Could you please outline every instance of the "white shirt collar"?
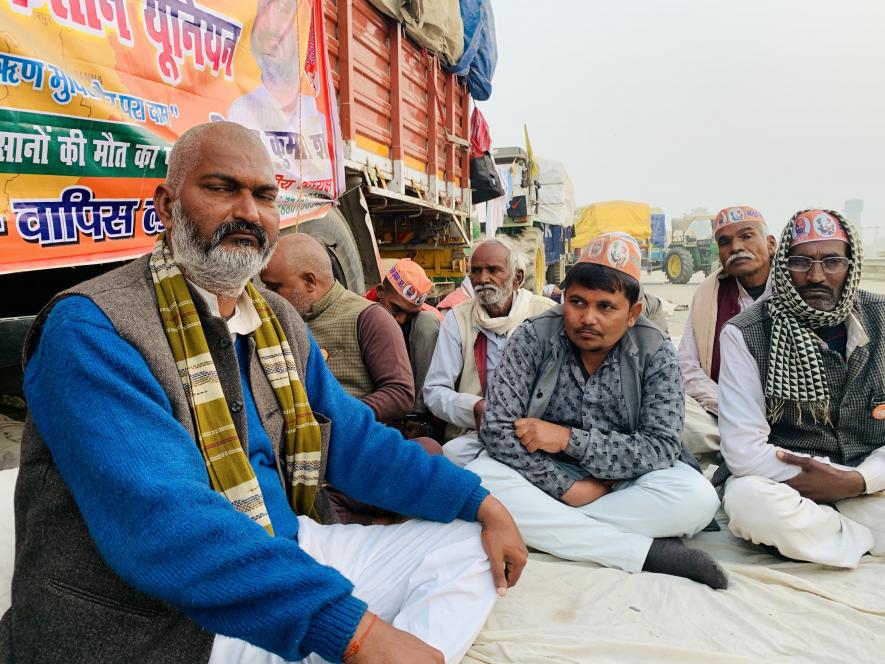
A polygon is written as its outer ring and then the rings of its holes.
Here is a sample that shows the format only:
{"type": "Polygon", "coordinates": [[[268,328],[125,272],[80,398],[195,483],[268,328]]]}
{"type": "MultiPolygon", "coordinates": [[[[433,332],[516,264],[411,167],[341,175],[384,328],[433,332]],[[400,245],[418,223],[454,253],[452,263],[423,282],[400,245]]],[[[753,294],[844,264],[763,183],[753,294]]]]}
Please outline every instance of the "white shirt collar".
{"type": "MultiPolygon", "coordinates": [[[[250,334],[260,327],[261,320],[251,299],[244,290],[237,300],[233,315],[226,322],[231,336],[239,334],[244,336],[250,334]]],[[[218,302],[218,297],[188,279],[189,286],[203,298],[213,316],[221,317],[218,302]]]]}

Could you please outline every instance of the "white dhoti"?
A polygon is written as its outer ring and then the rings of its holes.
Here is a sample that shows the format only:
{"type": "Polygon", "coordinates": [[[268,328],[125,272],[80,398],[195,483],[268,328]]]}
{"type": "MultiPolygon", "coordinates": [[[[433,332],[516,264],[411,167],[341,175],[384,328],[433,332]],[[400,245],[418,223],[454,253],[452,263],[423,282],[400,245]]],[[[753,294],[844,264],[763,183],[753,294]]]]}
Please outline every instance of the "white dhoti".
{"type": "Polygon", "coordinates": [[[492,459],[484,452],[466,468],[480,475],[483,485],[511,512],[527,546],[570,560],[592,562],[630,572],[641,572],[653,538],[694,535],[709,524],[719,506],[719,500],[713,487],[701,474],[680,461],[671,468],[647,473],[634,480],[618,482],[610,493],[583,507],[571,507],[555,499],[536,487],[515,470],[492,459]]]}
{"type": "Polygon", "coordinates": [[[693,398],[686,394],[685,399],[685,414],[682,437],[682,441],[693,454],[700,459],[720,451],[720,435],[717,417],[707,411],[693,398]]]}
{"type": "Polygon", "coordinates": [[[464,467],[476,458],[483,449],[483,445],[479,440],[477,431],[471,430],[462,435],[452,439],[445,443],[442,447],[444,455],[453,463],[460,467],[464,467]]]}
{"type": "Polygon", "coordinates": [[[759,476],[731,477],[726,484],[722,506],[729,518],[729,527],[733,534],[754,543],[775,546],[785,557],[838,567],[855,568],[864,554],[885,555],[885,491],[839,501],[832,506],[819,504],[802,496],[786,484],[759,476]]]}
{"type": "MultiPolygon", "coordinates": [[[[442,652],[446,662],[459,662],[475,639],[494,605],[496,594],[488,560],[481,542],[479,524],[458,520],[448,525],[413,519],[396,526],[320,525],[305,517],[299,517],[298,542],[302,549],[320,563],[335,568],[354,584],[354,595],[368,603],[369,610],[399,629],[409,632],[442,652]]],[[[218,635],[215,639],[209,664],[283,664],[283,658],[241,640],[218,635]]],[[[324,661],[315,654],[302,661],[316,663],[324,661]]]]}

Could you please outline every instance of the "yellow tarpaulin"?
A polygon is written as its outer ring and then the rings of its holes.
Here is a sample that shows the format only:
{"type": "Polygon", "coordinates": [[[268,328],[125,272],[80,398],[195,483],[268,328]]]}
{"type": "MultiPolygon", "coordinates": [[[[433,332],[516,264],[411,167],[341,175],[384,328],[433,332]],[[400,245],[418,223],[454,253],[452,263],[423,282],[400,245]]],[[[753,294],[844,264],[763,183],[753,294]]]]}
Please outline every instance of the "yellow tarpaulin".
{"type": "Polygon", "coordinates": [[[625,201],[607,201],[580,207],[576,210],[575,237],[572,242],[572,247],[576,249],[584,249],[593,238],[602,233],[616,231],[625,232],[632,236],[638,241],[647,240],[651,236],[650,214],[650,208],[648,204],[625,201]]]}

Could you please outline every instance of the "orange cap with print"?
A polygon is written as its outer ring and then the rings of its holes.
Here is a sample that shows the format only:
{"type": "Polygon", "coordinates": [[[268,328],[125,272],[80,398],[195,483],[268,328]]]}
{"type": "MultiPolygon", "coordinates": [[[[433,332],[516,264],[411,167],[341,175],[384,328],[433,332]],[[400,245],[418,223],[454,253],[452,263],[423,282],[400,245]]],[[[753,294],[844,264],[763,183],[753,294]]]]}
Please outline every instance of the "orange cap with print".
{"type": "Polygon", "coordinates": [[[720,231],[724,227],[734,224],[752,222],[765,224],[765,220],[760,212],[754,208],[744,205],[728,207],[720,210],[713,222],[713,231],[714,235],[720,231]]]}
{"type": "Polygon", "coordinates": [[[432,287],[432,283],[421,266],[408,258],[402,258],[386,273],[386,278],[397,291],[408,301],[416,305],[421,305],[425,302],[427,295],[432,287]]]}
{"type": "Polygon", "coordinates": [[[817,209],[803,212],[796,217],[791,223],[791,232],[790,247],[807,242],[830,240],[839,240],[848,243],[848,237],[839,220],[831,214],[823,210],[817,209]]]}
{"type": "Polygon", "coordinates": [[[592,263],[615,269],[629,275],[639,281],[641,277],[641,252],[638,244],[635,239],[626,233],[618,232],[609,232],[598,236],[590,242],[585,254],[579,259],[577,263],[592,263]]]}

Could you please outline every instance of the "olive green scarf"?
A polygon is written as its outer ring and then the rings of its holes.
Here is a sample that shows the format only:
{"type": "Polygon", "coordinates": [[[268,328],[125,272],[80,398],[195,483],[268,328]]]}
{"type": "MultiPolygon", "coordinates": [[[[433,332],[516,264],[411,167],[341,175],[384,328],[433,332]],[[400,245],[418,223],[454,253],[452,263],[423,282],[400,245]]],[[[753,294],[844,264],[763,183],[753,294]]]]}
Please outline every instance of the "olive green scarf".
{"type": "MultiPolygon", "coordinates": [[[[184,277],[174,262],[163,233],[156,242],[149,262],[160,312],[167,336],[192,413],[199,447],[206,464],[211,487],[224,494],[234,507],[273,534],[273,530],[255,474],[238,437],[198,315],[184,277]]],[[[259,360],[279,402],[285,421],[285,441],[284,445],[286,490],[291,508],[298,514],[318,519],[314,504],[317,491],[321,456],[321,433],[299,378],[293,355],[278,319],[251,282],[245,286],[262,323],[254,333],[259,360]]]]}

